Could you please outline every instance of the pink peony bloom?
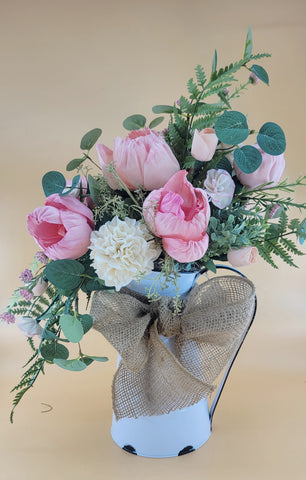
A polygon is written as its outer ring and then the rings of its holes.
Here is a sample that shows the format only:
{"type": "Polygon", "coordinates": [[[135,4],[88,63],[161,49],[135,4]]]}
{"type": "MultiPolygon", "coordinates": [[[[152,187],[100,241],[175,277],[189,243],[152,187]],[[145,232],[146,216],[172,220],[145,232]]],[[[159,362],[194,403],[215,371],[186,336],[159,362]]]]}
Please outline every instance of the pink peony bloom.
{"type": "Polygon", "coordinates": [[[231,265],[235,267],[238,267],[250,265],[256,263],[258,256],[258,251],[257,247],[249,246],[248,246],[238,249],[230,249],[227,254],[227,258],[231,265]]]}
{"type": "Polygon", "coordinates": [[[46,198],[45,206],[36,208],[27,218],[27,227],[29,232],[34,238],[36,242],[49,258],[53,260],[64,259],[77,259],[87,252],[90,242],[90,236],[94,226],[93,219],[93,214],[91,210],[74,197],[68,196],[62,197],[57,194],[53,194],[46,198]]]}
{"type": "Polygon", "coordinates": [[[36,335],[41,336],[43,329],[39,323],[33,318],[29,317],[22,317],[18,324],[19,329],[28,337],[32,337],[36,335]]]}
{"type": "Polygon", "coordinates": [[[172,258],[182,263],[192,262],[202,258],[208,248],[209,238],[206,232],[207,227],[210,216],[210,209],[208,199],[204,190],[198,188],[194,188],[191,183],[187,180],[187,170],[181,170],[173,175],[162,189],[152,191],[144,201],[143,210],[144,217],[148,226],[155,235],[162,238],[162,243],[165,250],[172,258]]]}
{"type": "Polygon", "coordinates": [[[258,169],[252,173],[248,174],[241,171],[234,161],[234,168],[237,176],[239,180],[243,185],[249,189],[253,189],[262,185],[268,182],[273,182],[265,188],[268,188],[274,186],[278,183],[283,173],[285,166],[285,160],[283,154],[277,156],[273,156],[268,154],[261,150],[257,143],[252,145],[259,150],[262,155],[262,162],[258,169]]]}
{"type": "Polygon", "coordinates": [[[156,132],[147,128],[133,131],[124,139],[117,137],[114,142],[114,151],[102,144],[98,144],[97,149],[99,156],[101,166],[104,174],[110,187],[114,189],[119,189],[121,188],[116,179],[107,169],[107,165],[113,163],[118,175],[131,191],[141,187],[149,191],[160,188],[166,183],[173,174],[179,170],[179,164],[164,138],[156,132]]]}
{"type": "Polygon", "coordinates": [[[230,205],[232,200],[235,189],[235,184],[230,174],[226,170],[220,169],[216,170],[212,169],[207,172],[207,176],[204,182],[205,191],[211,199],[213,204],[219,208],[222,209],[230,205]]]}
{"type": "Polygon", "coordinates": [[[218,139],[213,128],[206,128],[200,131],[195,130],[192,142],[191,153],[192,156],[199,161],[210,161],[214,154],[218,143],[218,139]]]}

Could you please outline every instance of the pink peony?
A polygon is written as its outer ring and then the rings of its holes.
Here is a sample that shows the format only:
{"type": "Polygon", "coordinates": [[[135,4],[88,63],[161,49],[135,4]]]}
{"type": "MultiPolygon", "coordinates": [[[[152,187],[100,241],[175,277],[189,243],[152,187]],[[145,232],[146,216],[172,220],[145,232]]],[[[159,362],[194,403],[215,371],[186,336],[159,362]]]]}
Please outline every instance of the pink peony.
{"type": "Polygon", "coordinates": [[[218,139],[213,128],[206,128],[200,131],[195,130],[192,142],[191,153],[192,156],[199,161],[210,161],[214,154],[218,143],[218,139]]]}
{"type": "Polygon", "coordinates": [[[91,210],[74,197],[68,196],[61,197],[57,194],[53,194],[46,198],[45,206],[36,208],[27,218],[27,227],[29,232],[34,238],[36,242],[49,258],[53,260],[64,259],[77,259],[87,252],[90,242],[90,236],[94,226],[93,219],[93,214],[91,210]]]}
{"type": "Polygon", "coordinates": [[[231,265],[235,267],[238,267],[250,265],[256,263],[258,256],[258,251],[257,247],[249,246],[248,246],[238,249],[231,249],[228,251],[227,258],[231,265]]]}
{"type": "Polygon", "coordinates": [[[104,174],[110,187],[114,189],[121,188],[116,179],[107,169],[107,165],[113,162],[115,168],[118,175],[131,191],[141,187],[149,191],[160,188],[166,183],[173,174],[179,170],[179,164],[164,138],[154,131],[147,128],[133,131],[124,139],[117,137],[114,142],[114,151],[102,144],[98,144],[97,149],[99,156],[101,166],[104,174]]]}
{"type": "Polygon", "coordinates": [[[209,238],[206,232],[207,227],[210,216],[210,209],[208,200],[206,194],[202,189],[193,187],[191,183],[187,180],[187,170],[181,170],[173,175],[162,189],[152,191],[144,201],[143,212],[146,222],[155,235],[162,238],[162,243],[165,250],[171,257],[180,262],[184,263],[196,261],[204,255],[208,247],[209,238]]]}
{"type": "Polygon", "coordinates": [[[235,189],[235,184],[230,174],[226,170],[220,169],[216,170],[212,169],[207,172],[207,176],[204,182],[205,190],[211,199],[213,204],[219,208],[222,209],[230,205],[232,200],[235,189]]]}
{"type": "Polygon", "coordinates": [[[285,166],[285,160],[283,154],[277,156],[273,156],[268,154],[261,150],[257,143],[252,145],[259,150],[262,155],[262,162],[258,169],[252,173],[248,174],[241,171],[234,161],[234,168],[237,176],[239,180],[243,185],[249,189],[253,189],[262,185],[268,182],[273,182],[265,188],[268,188],[274,186],[278,183],[283,173],[285,166]]]}

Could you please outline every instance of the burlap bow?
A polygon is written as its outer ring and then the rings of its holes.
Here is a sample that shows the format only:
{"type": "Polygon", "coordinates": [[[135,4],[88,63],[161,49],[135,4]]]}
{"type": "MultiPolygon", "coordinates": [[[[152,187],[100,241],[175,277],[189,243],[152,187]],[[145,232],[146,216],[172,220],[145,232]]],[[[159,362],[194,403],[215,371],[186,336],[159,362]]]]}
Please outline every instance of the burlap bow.
{"type": "Polygon", "coordinates": [[[94,292],[91,313],[94,319],[94,328],[103,334],[121,355],[121,361],[114,377],[112,389],[113,397],[113,408],[116,419],[127,417],[134,417],[164,414],[193,405],[212,392],[214,388],[213,383],[235,353],[252,319],[255,303],[255,287],[248,279],[231,276],[225,276],[214,278],[194,287],[185,300],[182,313],[175,316],[172,312],[173,299],[164,296],[159,300],[150,304],[146,297],[126,289],[121,293],[111,293],[107,291],[94,292]],[[167,346],[159,336],[169,337],[167,346]]]}

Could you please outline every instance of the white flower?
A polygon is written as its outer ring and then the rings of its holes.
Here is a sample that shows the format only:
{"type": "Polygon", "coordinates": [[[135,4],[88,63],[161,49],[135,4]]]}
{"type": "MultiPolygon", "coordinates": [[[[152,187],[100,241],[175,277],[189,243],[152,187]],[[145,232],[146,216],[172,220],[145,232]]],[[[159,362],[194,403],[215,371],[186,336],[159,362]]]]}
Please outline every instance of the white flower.
{"type": "Polygon", "coordinates": [[[118,292],[122,287],[128,284],[140,274],[147,274],[153,270],[153,262],[157,259],[161,252],[160,248],[156,246],[154,241],[150,242],[146,241],[153,238],[145,226],[140,222],[133,219],[127,218],[123,221],[116,216],[112,220],[102,225],[98,231],[93,231],[91,235],[91,243],[90,248],[92,251],[90,255],[93,260],[93,265],[99,278],[103,279],[106,286],[114,286],[118,292]]]}
{"type": "Polygon", "coordinates": [[[39,323],[33,318],[29,317],[22,317],[18,324],[18,326],[23,333],[28,337],[31,337],[35,335],[41,336],[43,329],[39,323]]]}
{"type": "Polygon", "coordinates": [[[207,176],[204,182],[204,187],[207,193],[211,199],[213,204],[219,208],[222,209],[226,207],[231,203],[233,196],[235,188],[235,184],[230,174],[226,170],[220,169],[216,170],[212,169],[207,172],[207,176]]]}

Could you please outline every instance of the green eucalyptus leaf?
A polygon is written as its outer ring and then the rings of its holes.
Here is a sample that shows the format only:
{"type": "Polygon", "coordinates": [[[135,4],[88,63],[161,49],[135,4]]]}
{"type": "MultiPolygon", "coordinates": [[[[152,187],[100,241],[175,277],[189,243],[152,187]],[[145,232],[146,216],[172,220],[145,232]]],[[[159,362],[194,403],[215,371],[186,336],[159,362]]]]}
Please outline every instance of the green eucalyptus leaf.
{"type": "Polygon", "coordinates": [[[254,65],[251,67],[251,71],[263,82],[268,85],[269,85],[269,78],[268,74],[264,68],[259,65],[254,65]]]}
{"type": "Polygon", "coordinates": [[[85,334],[92,328],[93,324],[93,319],[89,314],[79,315],[79,321],[81,322],[83,329],[84,334],[85,334]]]}
{"type": "Polygon", "coordinates": [[[257,142],[260,148],[265,152],[271,155],[276,155],[276,156],[281,154],[285,151],[286,147],[286,142],[285,135],[282,129],[276,124],[272,122],[266,122],[260,129],[257,138],[257,142]]]}
{"type": "Polygon", "coordinates": [[[252,32],[250,26],[248,26],[248,31],[246,39],[244,55],[243,58],[247,60],[251,55],[252,53],[253,44],[252,39],[252,32]]]}
{"type": "Polygon", "coordinates": [[[40,352],[43,358],[49,361],[53,361],[55,358],[58,359],[66,359],[69,357],[69,353],[68,349],[64,346],[56,342],[51,342],[53,343],[46,344],[42,346],[40,352]]]}
{"type": "Polygon", "coordinates": [[[137,114],[136,114],[128,117],[124,120],[123,125],[125,129],[131,131],[140,129],[144,127],[146,123],[146,119],[143,115],[137,114]]]}
{"type": "Polygon", "coordinates": [[[70,260],[57,260],[53,261],[46,265],[45,270],[45,274],[48,280],[56,287],[63,290],[68,291],[76,289],[80,284],[81,280],[81,276],[84,272],[84,266],[75,260],[70,260]]]}
{"type": "Polygon", "coordinates": [[[215,133],[221,142],[231,145],[236,145],[242,142],[247,138],[249,134],[249,130],[246,117],[241,113],[237,111],[225,111],[217,120],[215,126],[215,133]]]}
{"type": "Polygon", "coordinates": [[[95,361],[101,362],[105,362],[109,360],[108,359],[107,357],[91,356],[86,356],[86,357],[91,359],[95,361]]]}
{"type": "Polygon", "coordinates": [[[259,168],[262,162],[262,156],[259,150],[252,146],[244,146],[234,150],[234,159],[236,164],[241,171],[247,174],[253,173],[255,171],[259,168]]]}
{"type": "Polygon", "coordinates": [[[163,122],[164,118],[165,117],[158,117],[154,119],[150,122],[149,127],[151,129],[155,128],[157,126],[163,122]]]}
{"type": "Polygon", "coordinates": [[[60,338],[54,333],[48,330],[44,330],[42,334],[42,338],[48,340],[54,340],[62,342],[69,342],[68,340],[61,338],[60,338]]]}
{"type": "Polygon", "coordinates": [[[54,359],[54,363],[60,367],[67,370],[74,371],[81,371],[85,369],[86,369],[87,365],[82,361],[78,359],[65,360],[63,359],[54,359]]]}
{"type": "Polygon", "coordinates": [[[88,151],[93,147],[102,133],[102,130],[99,128],[95,128],[86,133],[83,137],[80,144],[80,148],[83,150],[87,150],[88,151]]]}
{"type": "Polygon", "coordinates": [[[100,185],[98,181],[91,175],[89,174],[87,179],[90,195],[92,198],[93,202],[97,204],[99,199],[100,191],[100,185]]]}
{"type": "Polygon", "coordinates": [[[62,173],[61,173],[57,171],[50,171],[45,174],[42,179],[42,185],[44,192],[46,196],[47,197],[55,193],[62,193],[63,190],[66,186],[66,180],[62,173]]]}
{"type": "Polygon", "coordinates": [[[65,314],[60,316],[59,324],[65,336],[70,342],[74,343],[78,343],[82,338],[84,334],[84,332],[82,324],[80,320],[73,316],[71,315],[65,314]]]}
{"type": "Polygon", "coordinates": [[[87,356],[83,356],[82,358],[82,362],[87,366],[88,366],[93,363],[94,360],[91,358],[87,356]]]}
{"type": "Polygon", "coordinates": [[[155,107],[154,105],[152,109],[153,113],[158,114],[164,113],[167,114],[172,114],[174,110],[173,106],[165,105],[156,105],[155,107]]]}
{"type": "Polygon", "coordinates": [[[69,162],[66,167],[66,171],[71,171],[78,168],[86,159],[86,157],[84,157],[80,159],[74,159],[69,162]]]}

